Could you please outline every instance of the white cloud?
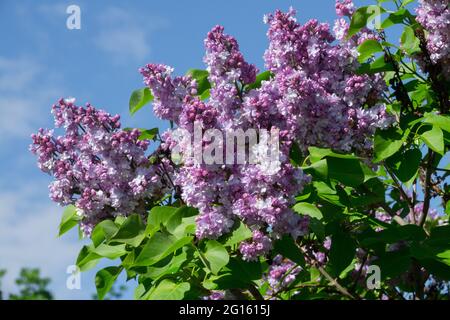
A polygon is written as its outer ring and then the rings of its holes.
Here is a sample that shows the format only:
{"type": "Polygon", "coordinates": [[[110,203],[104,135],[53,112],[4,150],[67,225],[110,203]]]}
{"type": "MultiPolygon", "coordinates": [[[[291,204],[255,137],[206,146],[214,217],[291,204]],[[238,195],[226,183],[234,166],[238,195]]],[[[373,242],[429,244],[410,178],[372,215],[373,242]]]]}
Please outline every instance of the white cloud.
{"type": "Polygon", "coordinates": [[[108,54],[112,55],[114,59],[121,61],[125,61],[131,58],[132,60],[140,61],[148,56],[150,52],[150,47],[147,41],[147,36],[145,32],[136,28],[129,27],[125,28],[114,28],[107,31],[103,31],[97,36],[96,41],[97,45],[108,54]]]}
{"type": "Polygon", "coordinates": [[[23,57],[10,59],[0,56],[0,143],[10,142],[17,138],[28,138],[30,134],[36,130],[48,118],[48,114],[42,112],[43,107],[49,108],[50,101],[54,101],[62,92],[56,85],[48,83],[52,74],[48,72],[44,73],[44,69],[41,65],[30,59],[23,57]]]}
{"type": "Polygon", "coordinates": [[[2,91],[18,91],[26,88],[39,72],[41,68],[36,64],[24,58],[8,59],[0,56],[0,87],[2,91]]]}
{"type": "Polygon", "coordinates": [[[159,29],[167,26],[167,21],[160,18],[144,16],[138,12],[133,12],[116,7],[109,7],[102,12],[98,17],[100,31],[94,40],[99,49],[110,55],[115,62],[126,62],[132,60],[141,62],[148,57],[151,51],[150,39],[151,33],[159,29]]]}

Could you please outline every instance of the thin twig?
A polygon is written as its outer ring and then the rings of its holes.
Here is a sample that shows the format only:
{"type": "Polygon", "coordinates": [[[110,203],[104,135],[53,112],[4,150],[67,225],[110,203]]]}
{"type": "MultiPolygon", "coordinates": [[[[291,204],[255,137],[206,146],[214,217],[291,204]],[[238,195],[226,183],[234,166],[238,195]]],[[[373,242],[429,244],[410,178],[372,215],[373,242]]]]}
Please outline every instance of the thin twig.
{"type": "Polygon", "coordinates": [[[426,171],[425,184],[424,197],[423,210],[422,215],[420,219],[419,226],[423,226],[426,220],[428,213],[430,205],[431,195],[431,183],[432,165],[434,158],[434,152],[431,150],[429,150],[428,155],[426,171]]]}

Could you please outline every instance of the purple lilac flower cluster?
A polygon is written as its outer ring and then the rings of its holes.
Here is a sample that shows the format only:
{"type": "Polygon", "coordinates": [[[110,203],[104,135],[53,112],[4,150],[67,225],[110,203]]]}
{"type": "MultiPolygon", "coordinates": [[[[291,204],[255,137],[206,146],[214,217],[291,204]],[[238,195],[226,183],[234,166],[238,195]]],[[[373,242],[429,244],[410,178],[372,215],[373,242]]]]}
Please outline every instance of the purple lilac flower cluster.
{"type": "Polygon", "coordinates": [[[75,106],[73,99],[62,99],[51,108],[55,121],[55,127],[64,129],[66,133],[62,136],[55,136],[54,131],[41,129],[37,134],[33,134],[30,149],[38,158],[38,165],[41,170],[53,176],[55,180],[49,186],[51,199],[61,205],[75,205],[82,218],[81,227],[85,234],[89,235],[96,223],[106,218],[134,213],[144,213],[146,201],[152,198],[158,199],[165,191],[165,182],[158,167],[150,164],[145,154],[149,141],[138,139],[140,135],[139,130],[120,130],[119,115],[112,116],[104,111],[96,109],[88,104],[84,107],[75,106]]]}
{"type": "Polygon", "coordinates": [[[417,12],[417,16],[416,20],[424,27],[427,32],[426,37],[427,43],[427,47],[432,63],[442,65],[443,69],[443,73],[447,79],[450,79],[450,9],[448,0],[419,0],[419,6],[416,10],[417,12]]]}
{"type": "MultiPolygon", "coordinates": [[[[256,108],[260,110],[267,106],[276,110],[267,110],[285,118],[286,129],[305,151],[308,146],[327,147],[343,151],[355,151],[359,153],[369,153],[374,132],[378,128],[384,128],[392,122],[386,114],[384,104],[380,103],[382,93],[386,87],[381,75],[357,75],[356,71],[359,66],[357,59],[357,41],[343,39],[337,44],[328,24],[311,20],[302,25],[296,22],[294,9],[290,9],[288,13],[277,11],[265,19],[269,26],[268,36],[270,43],[265,55],[266,67],[275,75],[271,83],[265,83],[259,91],[260,101],[256,108]]],[[[337,12],[349,14],[353,8],[347,0],[344,4],[338,1],[337,12]]],[[[348,24],[343,20],[340,25],[348,29],[348,24]]]]}
{"type": "MultiPolygon", "coordinates": [[[[374,131],[389,124],[383,105],[378,102],[385,87],[381,76],[363,76],[354,74],[358,66],[356,43],[334,44],[335,40],[328,25],[312,20],[302,26],[295,21],[295,11],[291,9],[288,13],[277,12],[264,18],[268,26],[269,47],[264,56],[267,67],[274,76],[268,81],[263,81],[261,88],[250,90],[246,86],[255,81],[257,71],[256,67],[246,62],[235,39],[225,34],[223,27],[217,26],[210,31],[205,40],[206,54],[204,60],[207,66],[211,85],[210,98],[205,102],[196,97],[195,82],[189,76],[170,78],[171,68],[164,65],[149,64],[140,70],[146,84],[151,90],[155,98],[155,113],[163,119],[170,119],[181,129],[187,130],[193,136],[195,122],[200,123],[203,130],[216,129],[225,134],[231,130],[264,129],[269,131],[278,130],[280,143],[278,167],[244,164],[235,165],[223,164],[202,164],[186,160],[175,175],[175,183],[181,187],[183,201],[201,211],[197,221],[197,237],[202,238],[216,238],[228,232],[238,218],[247,224],[253,232],[253,239],[239,246],[245,260],[253,260],[271,250],[271,240],[289,232],[295,238],[308,232],[308,219],[294,214],[290,208],[295,201],[294,197],[310,179],[301,170],[292,166],[289,161],[289,152],[293,142],[298,142],[302,150],[306,151],[308,146],[328,147],[343,151],[369,152],[374,131]]],[[[165,132],[163,147],[171,150],[176,147],[189,148],[176,142],[175,131],[165,132]]],[[[340,6],[340,12],[351,11],[351,2],[345,1],[348,10],[340,6]]],[[[203,141],[202,148],[208,146],[208,141],[203,141]]]]}
{"type": "MultiPolygon", "coordinates": [[[[241,243],[240,250],[245,260],[252,260],[269,252],[272,247],[272,239],[281,234],[290,233],[296,237],[305,233],[307,229],[307,219],[297,215],[289,208],[294,202],[294,196],[301,190],[302,185],[309,180],[302,172],[291,165],[288,158],[289,146],[282,147],[279,167],[276,171],[266,170],[259,165],[243,164],[200,164],[188,159],[180,167],[174,183],[181,187],[183,200],[189,205],[198,208],[200,213],[197,219],[197,237],[202,238],[216,238],[228,232],[233,226],[236,220],[240,219],[250,227],[253,233],[252,240],[241,243]]],[[[244,90],[245,86],[255,81],[257,69],[245,61],[234,38],[223,33],[223,27],[217,26],[208,35],[205,41],[206,53],[204,60],[209,72],[209,80],[212,85],[209,101],[205,102],[194,96],[195,90],[183,90],[184,97],[177,99],[173,109],[177,111],[181,100],[181,109],[175,113],[179,116],[171,119],[180,129],[186,130],[193,136],[195,122],[200,123],[203,130],[216,129],[225,134],[232,130],[254,128],[271,130],[278,127],[272,122],[262,123],[256,119],[248,118],[243,112],[249,94],[244,90]]],[[[164,87],[161,79],[154,76],[157,70],[168,70],[166,66],[149,64],[141,70],[145,82],[152,91],[157,101],[175,101],[173,97],[168,100],[167,96],[176,96],[172,86],[163,92],[157,89],[164,87]]],[[[173,138],[177,130],[163,134],[164,146],[171,149],[180,144],[173,138]]],[[[166,75],[163,82],[168,83],[175,82],[166,75]]],[[[189,82],[189,77],[182,77],[179,81],[183,83],[189,82]]],[[[165,110],[172,110],[171,105],[164,106],[165,110]]]]}

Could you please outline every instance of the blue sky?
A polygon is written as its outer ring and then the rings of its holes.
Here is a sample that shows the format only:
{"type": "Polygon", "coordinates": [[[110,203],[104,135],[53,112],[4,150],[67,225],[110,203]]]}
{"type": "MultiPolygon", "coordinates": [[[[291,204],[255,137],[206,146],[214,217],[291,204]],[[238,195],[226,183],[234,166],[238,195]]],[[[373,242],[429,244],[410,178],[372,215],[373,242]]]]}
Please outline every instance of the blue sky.
{"type": "Polygon", "coordinates": [[[263,67],[262,55],[267,45],[266,28],[262,21],[263,15],[278,8],[285,10],[292,6],[298,10],[298,18],[302,23],[311,18],[331,22],[335,19],[334,0],[263,1],[259,0],[198,1],[62,1],[0,0],[0,205],[0,268],[9,269],[2,288],[7,292],[12,289],[12,280],[20,267],[40,267],[44,275],[53,278],[51,288],[59,299],[89,299],[94,291],[94,271],[82,274],[82,290],[66,290],[66,268],[73,263],[82,244],[77,238],[76,231],[57,239],[57,227],[62,210],[48,199],[47,185],[52,180],[36,168],[34,158],[28,151],[29,135],[41,127],[52,127],[51,106],[60,97],[75,97],[80,105],[89,102],[96,106],[121,115],[123,126],[147,127],[164,126],[152,114],[149,107],[132,118],[128,114],[128,101],[131,91],[144,85],[137,69],[150,61],[173,65],[176,73],[183,74],[190,68],[203,68],[203,40],[207,32],[216,24],[224,25],[227,33],[234,35],[238,40],[247,60],[263,67]],[[67,30],[66,25],[66,7],[76,3],[81,9],[81,30],[67,30]]]}

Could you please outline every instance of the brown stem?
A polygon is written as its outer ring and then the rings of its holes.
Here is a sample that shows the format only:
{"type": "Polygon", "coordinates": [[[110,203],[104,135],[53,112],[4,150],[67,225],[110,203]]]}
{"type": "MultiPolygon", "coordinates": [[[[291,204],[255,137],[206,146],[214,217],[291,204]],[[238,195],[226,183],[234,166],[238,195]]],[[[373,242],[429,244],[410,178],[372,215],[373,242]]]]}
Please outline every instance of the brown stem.
{"type": "Polygon", "coordinates": [[[320,266],[313,256],[309,254],[306,250],[303,250],[303,251],[305,255],[325,278],[327,279],[330,284],[336,288],[338,292],[349,298],[353,300],[360,299],[360,298],[353,295],[345,288],[337,282],[337,280],[332,277],[322,266],[320,266]]]}
{"type": "Polygon", "coordinates": [[[412,221],[414,224],[416,223],[414,213],[414,205],[409,197],[404,190],[401,184],[397,178],[390,170],[387,166],[386,164],[385,167],[385,168],[393,180],[397,188],[400,192],[402,197],[404,198],[407,203],[410,210],[410,214],[412,215],[412,221]]]}
{"type": "Polygon", "coordinates": [[[330,283],[332,285],[341,293],[345,296],[353,300],[357,299],[345,288],[338,283],[324,268],[320,266],[316,266],[319,271],[330,283]]]}
{"type": "Polygon", "coordinates": [[[422,226],[424,225],[427,217],[430,205],[431,195],[431,182],[432,166],[434,158],[434,152],[431,150],[429,150],[426,170],[425,184],[424,197],[423,211],[420,220],[419,225],[422,226]]]}

